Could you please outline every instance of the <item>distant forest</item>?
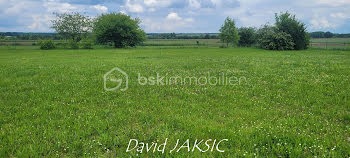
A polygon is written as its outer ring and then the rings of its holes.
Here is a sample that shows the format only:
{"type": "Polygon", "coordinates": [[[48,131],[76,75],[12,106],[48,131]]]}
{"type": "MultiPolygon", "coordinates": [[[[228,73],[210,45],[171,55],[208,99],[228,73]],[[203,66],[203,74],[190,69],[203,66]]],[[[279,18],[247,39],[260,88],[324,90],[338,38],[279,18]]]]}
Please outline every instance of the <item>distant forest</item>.
{"type": "MultiPolygon", "coordinates": [[[[148,39],[218,39],[218,33],[148,33],[147,36],[148,39]]],[[[45,39],[62,40],[63,38],[58,35],[59,34],[53,33],[34,33],[14,32],[0,32],[0,39],[15,40],[13,39],[20,40],[36,40],[45,39]]],[[[346,34],[340,34],[328,32],[324,32],[318,31],[319,32],[315,32],[309,33],[311,38],[350,38],[350,33],[346,34]]]]}
{"type": "Polygon", "coordinates": [[[319,32],[315,32],[309,33],[311,38],[350,38],[350,33],[346,34],[340,34],[328,32],[317,31],[319,32]]]}

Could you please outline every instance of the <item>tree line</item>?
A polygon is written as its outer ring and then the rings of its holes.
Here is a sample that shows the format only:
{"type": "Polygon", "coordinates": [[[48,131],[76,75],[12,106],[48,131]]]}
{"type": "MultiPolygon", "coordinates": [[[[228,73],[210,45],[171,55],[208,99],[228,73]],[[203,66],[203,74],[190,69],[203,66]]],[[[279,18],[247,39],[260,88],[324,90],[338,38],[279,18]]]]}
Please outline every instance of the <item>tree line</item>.
{"type": "Polygon", "coordinates": [[[146,38],[151,39],[219,39],[226,45],[222,47],[237,46],[242,46],[249,47],[254,45],[264,49],[277,50],[300,50],[307,49],[310,43],[310,38],[321,38],[344,37],[348,37],[349,34],[334,34],[330,32],[316,32],[308,33],[306,30],[306,25],[297,19],[295,15],[285,12],[286,13],[275,14],[275,24],[266,24],[259,28],[247,27],[237,28],[233,19],[227,17],[219,31],[219,34],[177,34],[175,33],[147,34],[140,28],[140,19],[134,18],[122,13],[114,13],[102,14],[95,18],[88,17],[78,13],[65,13],[61,14],[55,13],[56,19],[52,20],[52,27],[57,33],[13,33],[9,32],[5,33],[0,33],[0,39],[5,39],[14,38],[20,40],[32,40],[45,39],[38,43],[42,49],[52,49],[61,44],[65,48],[92,48],[93,44],[111,45],[117,48],[134,47],[143,43],[146,38]],[[55,43],[51,40],[62,40],[65,42],[59,43],[55,43]]]}
{"type": "MultiPolygon", "coordinates": [[[[56,33],[34,33],[16,32],[0,32],[0,39],[15,40],[13,39],[22,40],[44,40],[48,39],[57,40],[64,40],[64,38],[56,33]]],[[[164,33],[146,33],[147,39],[218,39],[218,34],[216,33],[198,33],[194,34],[164,33]]]]}
{"type": "Polygon", "coordinates": [[[310,35],[307,33],[305,24],[300,21],[293,15],[287,12],[283,13],[275,14],[275,23],[272,25],[266,24],[262,27],[258,29],[246,27],[240,28],[236,28],[234,20],[228,17],[226,19],[222,27],[221,26],[219,37],[222,42],[226,43],[226,47],[231,46],[251,46],[256,44],[261,48],[271,50],[302,50],[307,49],[310,43],[310,35]]]}
{"type": "MultiPolygon", "coordinates": [[[[85,48],[91,48],[93,42],[106,45],[112,45],[116,48],[134,47],[143,43],[147,37],[145,32],[140,28],[140,21],[138,18],[134,18],[122,13],[113,13],[103,14],[93,19],[87,16],[82,15],[79,13],[64,13],[62,14],[56,14],[56,19],[52,21],[52,27],[66,42],[62,44],[67,47],[76,49],[80,47],[85,48]]],[[[227,45],[224,47],[235,46],[247,46],[257,45],[263,49],[276,50],[302,50],[308,48],[310,41],[310,35],[307,33],[305,24],[296,19],[295,15],[286,12],[279,14],[275,14],[275,24],[271,25],[267,24],[258,29],[242,27],[243,28],[237,28],[233,19],[227,17],[219,31],[220,32],[217,37],[227,45]]],[[[46,40],[39,43],[41,45],[41,49],[52,49],[56,47],[52,40],[46,40]]],[[[159,34],[153,35],[154,38],[171,39],[175,39],[178,37],[174,32],[169,34],[159,34]]],[[[201,38],[210,38],[210,35],[206,35],[201,38]]]]}
{"type": "Polygon", "coordinates": [[[62,38],[56,33],[33,33],[15,32],[0,32],[0,39],[15,40],[13,39],[22,40],[36,40],[49,39],[58,40],[62,40],[62,38]]]}
{"type": "Polygon", "coordinates": [[[211,34],[207,33],[189,34],[185,34],[167,33],[153,33],[151,34],[147,34],[147,39],[218,39],[218,34],[212,33],[211,34]]]}
{"type": "MultiPolygon", "coordinates": [[[[56,33],[36,33],[16,32],[0,32],[0,39],[15,40],[13,39],[22,40],[44,40],[48,39],[57,40],[64,40],[61,36],[56,33]]],[[[168,33],[167,33],[146,33],[147,39],[219,39],[219,38],[217,33],[213,33],[207,34],[209,33],[188,34],[168,33]]],[[[316,31],[318,32],[313,32],[309,33],[311,38],[350,38],[350,33],[348,34],[344,34],[334,33],[327,31],[328,32],[316,31]]],[[[253,29],[257,30],[257,28],[250,28],[253,29]]],[[[242,28],[246,29],[245,27],[242,28]]]]}
{"type": "Polygon", "coordinates": [[[344,34],[332,33],[328,31],[326,32],[319,31],[317,32],[311,32],[310,35],[311,38],[350,38],[350,33],[348,34],[344,34]]]}

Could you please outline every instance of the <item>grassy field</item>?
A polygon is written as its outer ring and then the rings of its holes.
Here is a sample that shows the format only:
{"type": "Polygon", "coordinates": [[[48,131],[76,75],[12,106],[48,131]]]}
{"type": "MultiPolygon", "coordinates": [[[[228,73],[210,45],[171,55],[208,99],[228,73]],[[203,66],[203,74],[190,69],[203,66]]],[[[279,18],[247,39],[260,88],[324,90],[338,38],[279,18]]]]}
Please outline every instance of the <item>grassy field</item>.
{"type": "Polygon", "coordinates": [[[224,44],[218,39],[148,39],[144,44],[144,46],[199,46],[220,46],[224,44]],[[199,42],[197,45],[197,41],[199,42]]]}
{"type": "MultiPolygon", "coordinates": [[[[222,43],[219,39],[149,39],[142,43],[143,47],[155,47],[153,46],[161,47],[165,47],[169,48],[171,47],[176,48],[201,47],[219,47],[226,44],[222,43]],[[197,43],[198,40],[198,45],[197,43]]],[[[350,50],[350,38],[332,38],[328,39],[324,38],[315,38],[311,39],[311,45],[310,43],[311,48],[326,49],[337,49],[350,50]]],[[[0,41],[0,46],[6,46],[10,48],[16,46],[14,45],[21,46],[28,46],[37,45],[38,41],[32,40],[7,40],[3,41],[0,41]]],[[[63,41],[54,41],[57,43],[63,43],[63,41]]],[[[106,46],[100,46],[102,48],[106,46]]],[[[61,47],[63,46],[59,46],[57,47],[61,47]]]]}
{"type": "MultiPolygon", "coordinates": [[[[147,39],[143,44],[143,46],[178,46],[176,47],[182,46],[186,47],[191,46],[209,46],[207,47],[214,46],[220,46],[224,43],[221,43],[219,39],[147,39]],[[199,42],[197,45],[197,41],[199,42]]],[[[29,46],[36,45],[38,41],[34,40],[2,40],[4,41],[0,41],[0,46],[16,45],[25,46],[29,46]]],[[[59,42],[63,43],[63,41],[59,41],[57,40],[54,42],[59,43],[59,42]]]]}
{"type": "Polygon", "coordinates": [[[226,49],[212,48],[162,49],[154,48],[128,49],[62,50],[40,50],[36,47],[19,47],[10,50],[5,47],[0,47],[0,157],[106,157],[110,156],[125,157],[276,157],[350,157],[350,53],[345,51],[317,50],[278,52],[249,48],[232,48],[226,49]],[[154,76],[158,73],[163,74],[186,76],[200,76],[209,73],[216,76],[221,73],[247,79],[236,85],[162,85],[141,85],[137,83],[139,73],[144,76],[154,76]],[[178,138],[182,145],[188,138],[192,147],[195,139],[229,139],[219,147],[226,151],[222,153],[217,151],[201,153],[197,150],[188,153],[186,148],[177,152],[170,153],[178,138]],[[103,85],[103,75],[114,67],[119,67],[129,75],[129,90],[106,92],[103,85]],[[130,138],[145,142],[164,142],[167,137],[168,144],[164,154],[157,152],[126,152],[130,138]]]}

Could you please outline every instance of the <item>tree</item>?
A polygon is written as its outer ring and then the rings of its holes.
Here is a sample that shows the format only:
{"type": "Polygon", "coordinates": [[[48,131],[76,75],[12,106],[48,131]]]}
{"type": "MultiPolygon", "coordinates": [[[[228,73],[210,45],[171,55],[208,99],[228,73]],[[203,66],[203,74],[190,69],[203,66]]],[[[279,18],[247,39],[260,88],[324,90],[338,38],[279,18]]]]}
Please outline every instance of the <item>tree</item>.
{"type": "Polygon", "coordinates": [[[170,33],[169,35],[169,39],[176,39],[176,34],[174,33],[170,33]]]}
{"type": "Polygon", "coordinates": [[[266,32],[263,36],[261,40],[260,39],[260,44],[262,48],[270,50],[293,50],[295,45],[291,36],[291,35],[284,32],[266,32]]]}
{"type": "Polygon", "coordinates": [[[125,14],[121,13],[111,13],[107,14],[103,14],[97,18],[94,24],[93,31],[95,33],[97,42],[102,44],[106,44],[110,42],[114,43],[115,48],[121,48],[130,46],[133,47],[137,45],[142,43],[145,40],[146,36],[145,32],[140,28],[139,23],[140,25],[140,20],[137,18],[133,19],[129,16],[125,14]]]}
{"type": "Polygon", "coordinates": [[[256,36],[260,47],[264,49],[273,50],[293,50],[295,45],[291,36],[291,35],[284,32],[279,31],[275,26],[273,26],[266,24],[258,30],[257,31],[256,36]]]}
{"type": "Polygon", "coordinates": [[[310,41],[310,38],[308,33],[307,33],[305,24],[296,19],[295,15],[291,15],[290,13],[287,12],[283,13],[279,14],[281,15],[275,14],[276,24],[275,22],[276,27],[278,30],[278,32],[284,32],[291,35],[292,38],[294,43],[295,43],[294,49],[296,50],[300,50],[307,49],[309,45],[310,41]]]}
{"type": "Polygon", "coordinates": [[[261,39],[268,33],[272,33],[276,32],[276,27],[272,26],[268,24],[263,25],[261,28],[258,29],[256,35],[258,43],[259,42],[260,42],[261,39]]]}
{"type": "Polygon", "coordinates": [[[61,14],[57,13],[53,13],[56,15],[56,19],[51,21],[52,23],[52,28],[56,30],[56,32],[60,35],[66,40],[70,39],[77,42],[81,40],[85,35],[91,31],[92,27],[92,22],[91,18],[88,17],[80,14],[81,13],[65,13],[61,14]]]}
{"type": "Polygon", "coordinates": [[[256,43],[256,29],[251,27],[243,27],[239,29],[238,28],[238,33],[240,37],[239,41],[239,45],[242,46],[247,47],[251,46],[256,43]]]}
{"type": "Polygon", "coordinates": [[[227,48],[230,43],[234,45],[236,45],[238,43],[240,36],[239,38],[238,32],[236,28],[234,20],[228,17],[227,17],[224,23],[224,24],[219,31],[220,31],[219,36],[220,40],[225,43],[227,44],[227,48]]]}
{"type": "Polygon", "coordinates": [[[325,38],[332,38],[333,37],[333,33],[332,33],[328,31],[328,33],[327,31],[324,35],[325,38]]]}

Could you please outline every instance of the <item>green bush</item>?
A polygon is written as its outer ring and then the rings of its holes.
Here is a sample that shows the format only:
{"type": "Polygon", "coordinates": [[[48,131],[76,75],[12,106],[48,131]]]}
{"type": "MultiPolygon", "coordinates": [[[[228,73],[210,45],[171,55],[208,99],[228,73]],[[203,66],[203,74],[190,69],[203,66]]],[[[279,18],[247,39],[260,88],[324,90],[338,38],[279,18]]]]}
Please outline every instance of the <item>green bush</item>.
{"type": "Polygon", "coordinates": [[[142,30],[140,25],[141,21],[138,18],[134,19],[127,15],[122,13],[110,13],[106,14],[103,14],[96,18],[94,24],[93,31],[96,36],[96,41],[101,44],[107,44],[113,41],[115,49],[116,48],[134,47],[141,44],[146,38],[146,33],[142,30]]]}
{"type": "Polygon", "coordinates": [[[286,12],[279,15],[277,14],[275,15],[276,21],[276,27],[279,32],[284,32],[290,35],[291,35],[293,42],[295,43],[294,48],[296,50],[302,50],[307,49],[310,43],[310,38],[308,33],[307,33],[305,24],[296,19],[295,15],[289,14],[291,13],[286,12]]]}
{"type": "Polygon", "coordinates": [[[94,49],[92,48],[93,46],[93,41],[88,39],[83,39],[81,42],[81,47],[84,49],[94,49]]]}
{"type": "Polygon", "coordinates": [[[40,49],[47,50],[51,49],[55,49],[56,48],[54,42],[51,40],[42,40],[37,43],[40,45],[40,49]]]}
{"type": "Polygon", "coordinates": [[[238,42],[239,46],[248,47],[249,47],[255,44],[256,42],[256,29],[251,27],[243,27],[239,29],[238,28],[238,33],[240,37],[239,41],[238,42]]]}
{"type": "Polygon", "coordinates": [[[68,47],[71,49],[79,49],[79,43],[73,40],[69,40],[68,43],[68,47]]]}
{"type": "Polygon", "coordinates": [[[64,41],[62,44],[62,45],[64,49],[69,48],[69,42],[68,41],[64,41]]]}
{"type": "Polygon", "coordinates": [[[220,48],[227,48],[229,47],[225,45],[221,45],[221,46],[218,47],[220,48]]]}
{"type": "Polygon", "coordinates": [[[261,47],[265,49],[272,50],[293,50],[295,45],[295,44],[291,35],[284,32],[266,32],[262,37],[259,42],[261,47]]]}

